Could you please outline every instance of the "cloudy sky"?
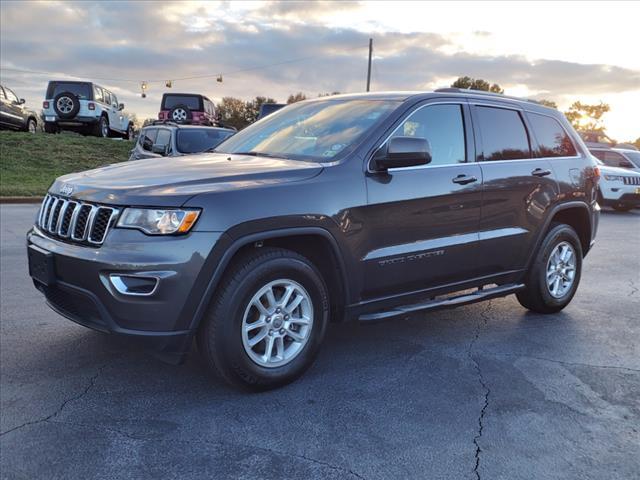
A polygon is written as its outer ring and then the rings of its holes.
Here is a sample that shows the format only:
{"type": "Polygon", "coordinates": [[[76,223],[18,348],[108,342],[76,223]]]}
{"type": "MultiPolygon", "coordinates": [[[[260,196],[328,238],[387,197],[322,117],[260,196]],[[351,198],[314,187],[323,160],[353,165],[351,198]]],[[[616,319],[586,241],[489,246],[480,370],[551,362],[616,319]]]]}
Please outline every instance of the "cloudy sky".
{"type": "Polygon", "coordinates": [[[204,93],[214,101],[228,95],[247,99],[261,94],[281,101],[298,90],[312,97],[323,91],[357,92],[365,89],[368,38],[374,38],[372,90],[427,90],[448,85],[458,76],[467,75],[498,83],[510,94],[555,100],[564,109],[575,100],[610,103],[612,110],[605,118],[609,134],[622,141],[640,137],[640,60],[638,34],[639,2],[495,2],[353,2],[173,2],[1,1],[0,6],[0,48],[1,80],[34,107],[40,107],[49,78],[89,78],[112,89],[140,118],[155,117],[166,80],[173,80],[172,91],[204,93]],[[147,99],[140,97],[140,82],[149,82],[147,99]],[[222,73],[222,84],[214,78],[222,73]]]}

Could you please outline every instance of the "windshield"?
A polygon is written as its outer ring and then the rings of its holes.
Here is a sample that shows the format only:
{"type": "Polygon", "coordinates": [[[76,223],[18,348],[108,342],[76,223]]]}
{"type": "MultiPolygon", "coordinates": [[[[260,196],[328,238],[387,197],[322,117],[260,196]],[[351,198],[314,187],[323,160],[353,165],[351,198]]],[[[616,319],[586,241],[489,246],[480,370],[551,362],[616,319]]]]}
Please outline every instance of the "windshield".
{"type": "Polygon", "coordinates": [[[399,105],[400,101],[374,100],[323,100],[325,101],[304,102],[291,105],[257,122],[238,133],[223,143],[217,151],[225,153],[238,153],[281,157],[291,159],[324,162],[335,160],[357,145],[367,131],[384,118],[399,105]]]}
{"type": "Polygon", "coordinates": [[[622,154],[634,164],[636,168],[640,168],[640,152],[634,151],[626,151],[622,154]]]}
{"type": "Polygon", "coordinates": [[[198,153],[213,149],[224,140],[236,132],[226,130],[207,128],[189,128],[187,129],[181,129],[177,130],[176,143],[177,150],[181,153],[198,153]]]}

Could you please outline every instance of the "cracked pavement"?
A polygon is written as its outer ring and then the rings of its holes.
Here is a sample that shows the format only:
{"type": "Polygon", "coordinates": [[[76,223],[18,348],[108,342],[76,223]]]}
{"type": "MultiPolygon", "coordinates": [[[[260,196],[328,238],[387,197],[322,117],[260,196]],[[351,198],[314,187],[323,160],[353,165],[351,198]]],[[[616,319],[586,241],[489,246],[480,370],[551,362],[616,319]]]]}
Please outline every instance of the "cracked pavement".
{"type": "Polygon", "coordinates": [[[637,478],[640,471],[640,294],[640,211],[624,214],[603,211],[597,244],[585,261],[581,285],[570,307],[550,317],[525,312],[513,296],[450,310],[418,314],[373,325],[333,324],[317,362],[300,381],[277,391],[251,395],[239,393],[207,375],[195,355],[183,366],[168,366],[141,352],[134,341],[90,331],[62,318],[49,309],[28,279],[24,235],[35,215],[36,205],[1,205],[0,228],[0,479],[201,479],[312,478],[345,479],[622,479],[637,478]]]}

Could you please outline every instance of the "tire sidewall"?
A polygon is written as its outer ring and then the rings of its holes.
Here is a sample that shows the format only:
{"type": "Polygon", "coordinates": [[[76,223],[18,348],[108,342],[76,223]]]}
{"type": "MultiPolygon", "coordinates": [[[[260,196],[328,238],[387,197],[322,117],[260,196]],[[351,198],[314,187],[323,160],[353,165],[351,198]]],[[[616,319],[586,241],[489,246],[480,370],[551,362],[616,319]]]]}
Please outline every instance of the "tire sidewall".
{"type": "Polygon", "coordinates": [[[273,258],[259,265],[240,281],[232,294],[227,297],[218,313],[216,329],[215,342],[211,349],[216,357],[222,357],[217,365],[227,365],[231,370],[232,375],[240,377],[244,383],[259,388],[272,388],[288,383],[303,373],[313,361],[319,349],[325,334],[329,316],[329,304],[326,286],[315,268],[298,259],[292,258],[273,258]],[[300,353],[286,365],[272,368],[263,367],[253,362],[245,351],[242,341],[242,323],[245,311],[253,295],[261,288],[270,282],[279,279],[291,279],[301,284],[310,295],[313,306],[314,319],[310,338],[300,353]]]}
{"type": "Polygon", "coordinates": [[[555,309],[560,309],[565,307],[572,299],[576,292],[580,282],[582,267],[582,249],[580,241],[576,233],[571,227],[564,225],[558,225],[551,230],[545,239],[541,247],[538,260],[536,264],[535,279],[543,301],[548,308],[555,309]],[[548,289],[546,278],[547,265],[550,256],[556,246],[563,241],[570,243],[574,250],[576,257],[576,271],[573,283],[571,289],[562,298],[556,298],[551,295],[548,289]]]}
{"type": "Polygon", "coordinates": [[[31,118],[27,120],[26,131],[33,134],[37,133],[37,122],[32,118],[31,118]],[[34,128],[32,132],[30,126],[33,125],[34,125],[34,128]]]}
{"type": "Polygon", "coordinates": [[[108,138],[109,136],[109,126],[107,118],[103,116],[101,116],[98,122],[98,136],[104,138],[108,138]],[[106,136],[104,126],[106,123],[106,136]]]}
{"type": "Polygon", "coordinates": [[[192,120],[193,116],[193,115],[190,108],[185,105],[180,104],[182,105],[177,105],[173,108],[171,110],[169,113],[169,117],[170,121],[174,121],[178,123],[187,122],[192,120]],[[174,120],[173,116],[174,112],[179,109],[183,109],[186,113],[186,118],[183,120],[174,120]]]}
{"type": "Polygon", "coordinates": [[[70,119],[75,117],[78,113],[80,109],[80,101],[78,97],[74,94],[70,92],[62,92],[55,96],[53,102],[53,106],[54,110],[60,118],[66,119],[70,119]],[[58,100],[63,97],[67,97],[71,99],[73,103],[73,107],[71,111],[67,113],[61,112],[58,108],[58,100]]]}

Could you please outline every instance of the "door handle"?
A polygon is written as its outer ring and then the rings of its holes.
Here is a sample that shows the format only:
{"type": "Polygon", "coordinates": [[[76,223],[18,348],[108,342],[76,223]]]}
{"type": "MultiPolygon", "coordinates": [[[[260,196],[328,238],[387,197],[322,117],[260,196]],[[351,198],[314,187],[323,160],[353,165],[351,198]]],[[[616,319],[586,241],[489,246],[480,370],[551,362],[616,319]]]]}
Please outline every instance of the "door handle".
{"type": "Polygon", "coordinates": [[[469,176],[462,174],[460,174],[452,179],[452,182],[458,184],[464,185],[478,181],[477,180],[477,178],[473,176],[469,176]]]}
{"type": "Polygon", "coordinates": [[[542,177],[550,175],[552,173],[550,170],[546,170],[541,168],[536,168],[536,169],[531,172],[531,173],[533,176],[542,177]]]}

